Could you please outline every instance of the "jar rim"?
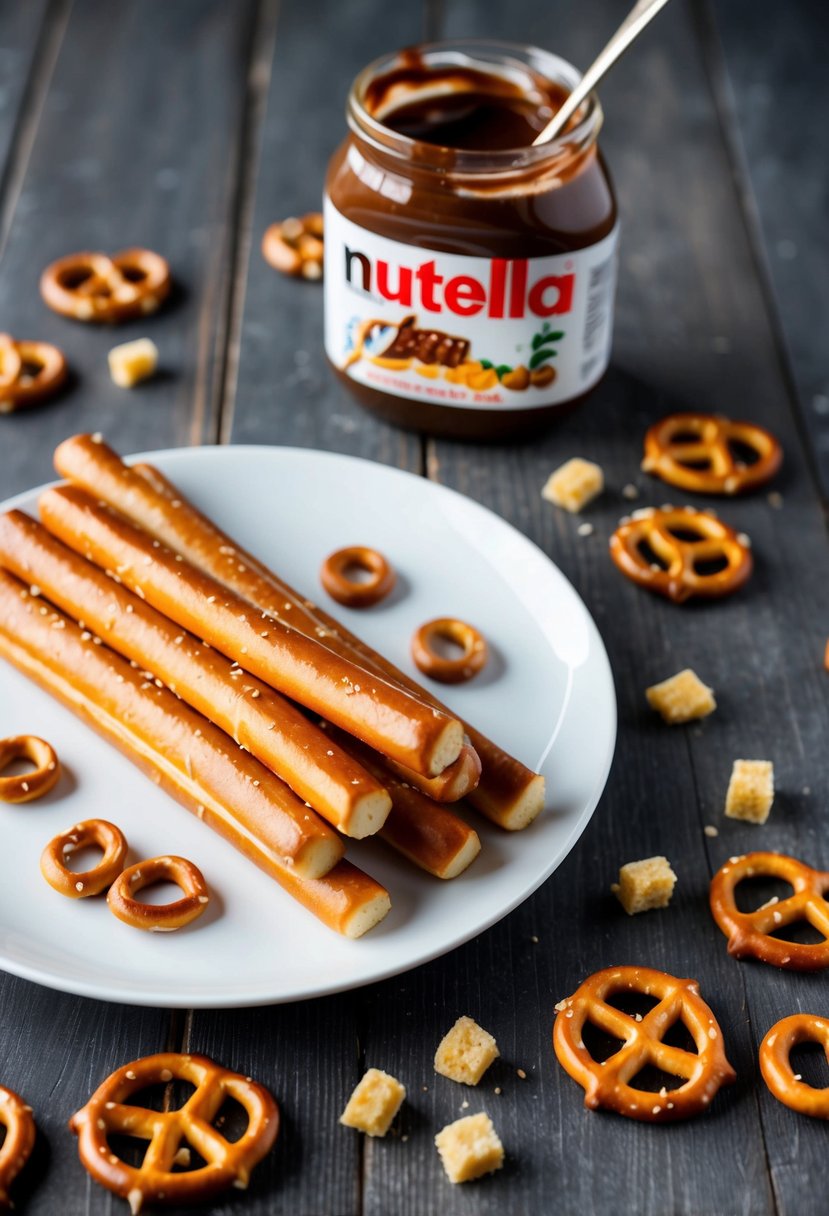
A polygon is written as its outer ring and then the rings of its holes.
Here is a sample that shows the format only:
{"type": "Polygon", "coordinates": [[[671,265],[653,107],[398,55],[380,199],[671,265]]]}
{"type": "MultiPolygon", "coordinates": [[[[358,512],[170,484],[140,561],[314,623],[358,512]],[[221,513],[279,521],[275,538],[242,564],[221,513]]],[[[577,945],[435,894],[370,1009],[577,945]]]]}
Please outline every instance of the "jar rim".
{"type": "Polygon", "coordinates": [[[405,63],[404,55],[414,52],[426,62],[490,69],[501,67],[526,72],[529,68],[571,92],[580,81],[583,74],[565,59],[542,48],[517,42],[471,38],[424,43],[378,57],[366,66],[353,81],[348,97],[346,115],[350,130],[376,150],[417,163],[418,169],[460,175],[495,174],[519,171],[567,162],[595,143],[603,121],[603,112],[596,92],[592,91],[565,132],[545,144],[490,151],[445,148],[401,134],[373,116],[363,103],[369,85],[379,76],[405,63]],[[435,160],[440,153],[450,153],[452,162],[435,160]]]}

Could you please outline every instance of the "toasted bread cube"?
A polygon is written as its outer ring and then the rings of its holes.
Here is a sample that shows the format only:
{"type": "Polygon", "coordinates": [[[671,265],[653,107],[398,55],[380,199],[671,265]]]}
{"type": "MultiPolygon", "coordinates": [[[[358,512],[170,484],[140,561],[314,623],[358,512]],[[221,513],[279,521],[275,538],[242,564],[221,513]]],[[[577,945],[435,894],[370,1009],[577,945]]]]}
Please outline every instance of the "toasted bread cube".
{"type": "Polygon", "coordinates": [[[773,762],[764,760],[735,760],[726,796],[725,816],[760,824],[766,823],[774,800],[774,781],[773,762]]]}
{"type": "Polygon", "coordinates": [[[541,492],[542,497],[556,505],[574,513],[579,512],[604,489],[603,471],[599,465],[581,458],[572,458],[551,474],[541,492]]]}
{"type": "Polygon", "coordinates": [[[611,889],[629,915],[652,909],[666,907],[671,899],[677,878],[668,861],[663,855],[628,863],[620,868],[618,884],[613,884],[611,889]]]}
{"type": "Polygon", "coordinates": [[[451,1080],[473,1086],[477,1085],[486,1070],[500,1054],[494,1037],[482,1028],[471,1018],[463,1016],[458,1019],[439,1044],[434,1060],[435,1071],[451,1080]]]}
{"type": "Polygon", "coordinates": [[[504,1150],[490,1118],[484,1111],[458,1120],[444,1127],[435,1137],[435,1142],[448,1178],[452,1183],[459,1183],[475,1179],[502,1167],[504,1158],[504,1150]]]}
{"type": "Polygon", "coordinates": [[[651,708],[656,709],[668,724],[678,724],[705,717],[716,709],[716,702],[712,689],[703,684],[693,670],[687,668],[668,679],[646,689],[646,697],[651,708]]]}
{"type": "Polygon", "coordinates": [[[158,350],[153,341],[145,337],[112,348],[107,355],[111,377],[115,384],[121,387],[129,388],[153,375],[158,365],[158,350]]]}
{"type": "Polygon", "coordinates": [[[376,1068],[371,1068],[364,1075],[354,1090],[339,1121],[343,1125],[355,1128],[373,1137],[385,1137],[406,1095],[405,1087],[392,1076],[376,1068]]]}

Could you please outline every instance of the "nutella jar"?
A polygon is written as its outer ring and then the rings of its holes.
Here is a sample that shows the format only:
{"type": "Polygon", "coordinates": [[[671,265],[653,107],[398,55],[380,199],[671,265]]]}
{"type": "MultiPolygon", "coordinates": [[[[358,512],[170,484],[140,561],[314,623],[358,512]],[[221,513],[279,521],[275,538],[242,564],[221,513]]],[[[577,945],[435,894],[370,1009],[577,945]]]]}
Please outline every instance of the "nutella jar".
{"type": "Polygon", "coordinates": [[[543,425],[581,400],[600,380],[609,362],[616,269],[617,216],[613,190],[596,142],[603,111],[592,93],[559,139],[534,148],[533,141],[579,80],[578,70],[546,51],[507,44],[461,42],[426,45],[373,63],[356,78],[347,103],[349,136],[330,161],[325,198],[325,350],[332,367],[362,404],[399,426],[439,435],[485,439],[507,437],[543,425]]]}

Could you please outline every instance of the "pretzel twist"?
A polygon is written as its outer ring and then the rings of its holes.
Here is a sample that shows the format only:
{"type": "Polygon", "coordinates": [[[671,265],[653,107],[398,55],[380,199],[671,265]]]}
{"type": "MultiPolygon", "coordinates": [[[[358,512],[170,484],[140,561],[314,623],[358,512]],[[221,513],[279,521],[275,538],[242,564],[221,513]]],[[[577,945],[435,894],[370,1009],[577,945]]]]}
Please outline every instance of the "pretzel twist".
{"type": "Polygon", "coordinates": [[[0,740],[0,773],[15,760],[28,760],[35,766],[34,770],[18,775],[0,778],[0,801],[19,804],[41,797],[53,788],[60,776],[60,766],[56,753],[50,744],[41,738],[33,735],[20,735],[0,740]]]}
{"type": "Polygon", "coordinates": [[[705,413],[685,412],[668,416],[650,428],[645,437],[645,450],[641,468],[675,486],[700,493],[732,495],[753,489],[769,481],[777,472],[782,461],[782,448],[772,434],[756,424],[732,421],[724,417],[705,413]],[[750,465],[735,456],[732,445],[738,443],[752,451],[756,458],[750,465]],[[694,436],[687,442],[683,436],[694,436]]]}
{"type": "Polygon", "coordinates": [[[19,341],[4,333],[0,333],[0,413],[9,413],[19,408],[35,404],[55,394],[65,383],[68,373],[67,362],[62,352],[56,346],[40,341],[19,341]]]}
{"type": "Polygon", "coordinates": [[[392,590],[396,581],[395,572],[383,554],[372,548],[361,546],[350,546],[338,550],[329,555],[320,568],[320,580],[327,593],[337,602],[348,607],[359,608],[372,606],[384,599],[392,590]],[[347,576],[349,568],[358,568],[370,576],[366,581],[359,582],[347,576]]]}
{"type": "Polygon", "coordinates": [[[9,1194],[10,1188],[14,1180],[24,1167],[33,1149],[36,1136],[36,1128],[31,1109],[14,1091],[0,1085],[0,1122],[7,1131],[0,1152],[0,1208],[7,1209],[13,1206],[9,1194]]]}
{"type": "Polygon", "coordinates": [[[700,996],[697,981],[680,979],[660,971],[643,967],[623,966],[605,969],[590,976],[571,997],[560,1003],[554,1029],[554,1051],[563,1068],[585,1089],[585,1105],[592,1110],[601,1106],[628,1117],[647,1122],[664,1122],[691,1117],[703,1111],[722,1085],[732,1082],[736,1076],[725,1055],[722,1033],[712,1011],[700,996]],[[583,1043],[583,1027],[586,1021],[624,1042],[622,1047],[601,1064],[592,1057],[583,1043]],[[676,1089],[654,1093],[635,1088],[630,1083],[647,1064],[687,1080],[676,1089]],[[622,991],[658,996],[659,1002],[639,1021],[608,1003],[608,998],[622,991]],[[681,1018],[697,1046],[697,1054],[665,1044],[665,1033],[681,1018]]]}
{"type": "Polygon", "coordinates": [[[488,647],[483,635],[469,623],[453,618],[439,618],[421,625],[412,638],[411,648],[413,660],[420,671],[438,682],[452,684],[468,681],[484,668],[488,658],[488,647]],[[463,652],[456,659],[440,654],[434,645],[439,638],[461,646],[463,652]]]}
{"type": "Polygon", "coordinates": [[[818,1042],[822,1046],[829,1064],[829,1021],[816,1015],[800,1013],[780,1019],[768,1032],[762,1042],[759,1054],[761,1071],[768,1088],[779,1101],[791,1109],[816,1118],[829,1119],[829,1087],[817,1088],[803,1082],[793,1071],[790,1060],[790,1053],[795,1046],[805,1042],[818,1042]]]}
{"type": "Polygon", "coordinates": [[[209,890],[201,872],[192,862],[178,856],[164,856],[140,862],[122,871],[110,888],[107,898],[110,909],[118,919],[134,927],[154,932],[170,932],[185,926],[203,914],[209,902],[209,890]],[[177,884],[184,893],[181,899],[165,904],[150,904],[133,898],[135,893],[158,881],[167,881],[177,884]]]}
{"type": "Polygon", "coordinates": [[[52,263],[42,272],[40,290],[45,303],[55,312],[78,320],[109,323],[118,323],[155,312],[170,293],[172,280],[169,265],[163,257],[149,250],[134,247],[111,256],[94,252],[82,252],[68,255],[52,263]]]}
{"type": "Polygon", "coordinates": [[[679,603],[693,596],[712,598],[725,596],[739,588],[750,576],[753,566],[752,555],[747,541],[713,515],[690,508],[644,508],[619,525],[610,540],[610,553],[613,561],[624,574],[637,584],[679,603]],[[699,572],[698,566],[703,563],[724,560],[726,566],[712,573],[699,572]],[[663,565],[654,564],[642,550],[643,545],[648,546],[663,565]]]}
{"type": "Polygon", "coordinates": [[[41,873],[48,883],[61,894],[70,898],[85,898],[96,895],[111,886],[123,869],[128,849],[126,838],[117,826],[103,819],[92,819],[77,824],[52,839],[42,853],[40,863],[41,873]],[[86,871],[73,871],[64,863],[72,853],[89,846],[97,846],[103,850],[103,856],[96,866],[86,871]]]}
{"type": "Polygon", "coordinates": [[[323,275],[324,235],[323,218],[320,212],[310,212],[299,218],[293,217],[271,224],[265,231],[262,242],[262,255],[273,268],[292,277],[302,277],[309,280],[319,280],[323,275]]]}
{"type": "Polygon", "coordinates": [[[829,967],[829,904],[823,895],[829,890],[829,872],[817,871],[797,859],[778,853],[758,851],[730,859],[714,876],[710,888],[710,908],[717,925],[728,938],[728,952],[735,958],[753,957],[768,964],[789,970],[814,971],[829,967]],[[790,883],[795,892],[787,898],[773,901],[751,912],[739,912],[734,895],[736,886],[745,879],[758,876],[778,878],[790,883]],[[824,941],[812,944],[783,940],[770,935],[792,924],[807,921],[824,936],[824,941]]]}
{"type": "Polygon", "coordinates": [[[146,1203],[195,1203],[206,1199],[232,1185],[245,1190],[251,1171],[272,1147],[279,1131],[279,1110],[269,1091],[254,1081],[226,1069],[204,1056],[162,1052],[124,1065],[105,1080],[82,1109],[73,1115],[68,1126],[78,1137],[79,1160],[98,1183],[128,1201],[134,1216],[146,1203]],[[153,1084],[175,1080],[190,1082],[196,1089],[180,1109],[157,1111],[129,1104],[131,1095],[153,1084]],[[230,1143],[212,1124],[226,1098],[235,1099],[245,1110],[250,1122],[240,1138],[230,1143]],[[136,1168],[121,1160],[110,1147],[108,1137],[121,1134],[149,1142],[142,1164],[136,1168]],[[192,1146],[207,1164],[189,1171],[174,1171],[174,1165],[184,1163],[189,1156],[188,1146],[192,1146]]]}

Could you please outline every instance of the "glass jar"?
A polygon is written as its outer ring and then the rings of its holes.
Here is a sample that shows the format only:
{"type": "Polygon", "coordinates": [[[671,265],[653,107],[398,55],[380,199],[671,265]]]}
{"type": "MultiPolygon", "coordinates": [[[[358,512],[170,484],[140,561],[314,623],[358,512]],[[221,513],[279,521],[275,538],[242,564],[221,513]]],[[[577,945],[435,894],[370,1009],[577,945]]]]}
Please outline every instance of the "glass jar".
{"type": "Polygon", "coordinates": [[[599,382],[609,362],[616,269],[617,216],[613,188],[596,143],[603,111],[592,93],[559,139],[534,147],[531,141],[579,80],[578,70],[556,56],[536,48],[472,41],[427,45],[373,62],[355,80],[347,102],[348,136],[330,161],[325,196],[325,349],[335,372],[364,405],[396,425],[437,435],[486,439],[509,437],[542,425],[579,402],[599,382]]]}

